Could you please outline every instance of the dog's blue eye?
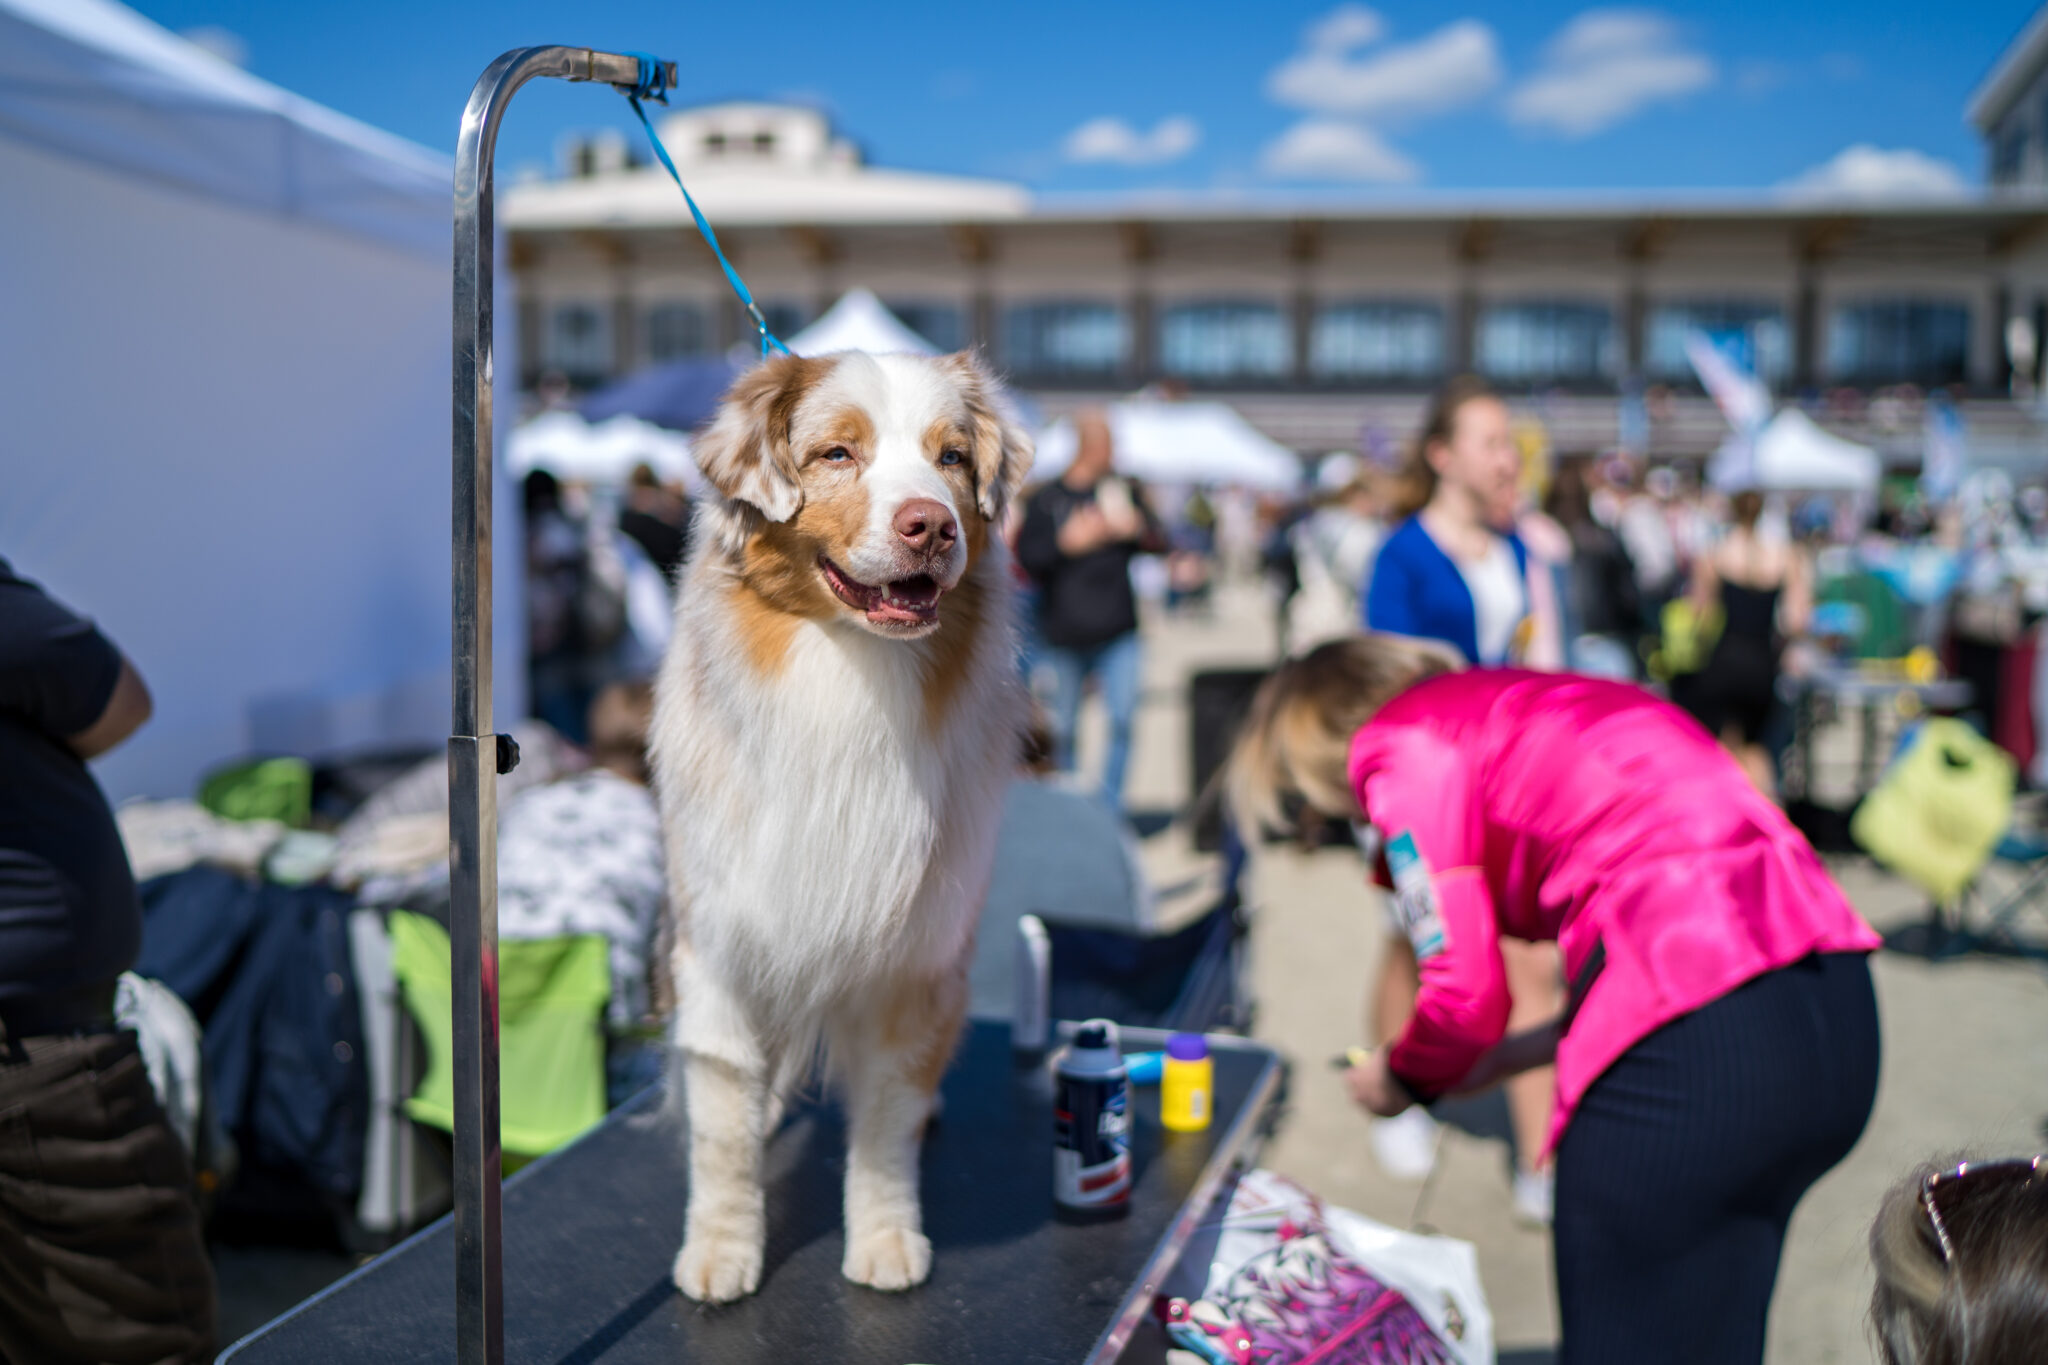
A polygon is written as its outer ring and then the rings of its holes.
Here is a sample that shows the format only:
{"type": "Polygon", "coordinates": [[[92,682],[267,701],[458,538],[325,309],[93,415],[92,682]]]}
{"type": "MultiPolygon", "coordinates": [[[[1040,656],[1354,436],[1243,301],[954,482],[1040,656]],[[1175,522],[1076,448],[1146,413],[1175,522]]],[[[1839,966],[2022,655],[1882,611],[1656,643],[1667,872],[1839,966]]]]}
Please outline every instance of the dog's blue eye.
{"type": "Polygon", "coordinates": [[[964,460],[964,453],[956,449],[946,449],[941,455],[938,463],[942,466],[957,466],[964,460]]]}
{"type": "Polygon", "coordinates": [[[829,462],[843,462],[851,459],[850,452],[843,447],[833,447],[824,452],[821,458],[829,462]]]}

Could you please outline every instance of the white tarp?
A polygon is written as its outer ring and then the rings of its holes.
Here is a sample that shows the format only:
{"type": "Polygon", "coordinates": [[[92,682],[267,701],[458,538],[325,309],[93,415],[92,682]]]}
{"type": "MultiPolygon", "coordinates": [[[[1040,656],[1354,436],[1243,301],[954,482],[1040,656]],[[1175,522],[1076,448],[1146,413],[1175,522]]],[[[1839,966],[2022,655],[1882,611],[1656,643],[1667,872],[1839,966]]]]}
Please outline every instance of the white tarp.
{"type": "Polygon", "coordinates": [[[681,480],[694,497],[707,485],[693,462],[688,437],[625,414],[590,424],[574,411],[557,410],[539,414],[513,430],[506,445],[507,470],[516,478],[536,469],[544,469],[563,480],[623,485],[637,465],[646,464],[663,480],[681,480]]]}
{"type": "MultiPolygon", "coordinates": [[[[446,738],[449,716],[450,183],[445,161],[261,83],[106,0],[0,0],[0,403],[9,427],[0,449],[0,556],[97,622],[136,662],[155,694],[155,719],[96,767],[111,796],[187,794],[205,767],[255,751],[307,753],[446,738]]],[[[496,561],[496,686],[501,724],[523,715],[523,622],[517,505],[501,489],[496,561]]],[[[500,336],[498,374],[517,373],[507,336],[500,336]]],[[[515,316],[505,289],[496,316],[515,316]]]]}
{"type": "Polygon", "coordinates": [[[446,261],[449,256],[452,161],[260,80],[111,0],[0,0],[0,135],[44,150],[268,214],[308,220],[446,261]]]}
{"type": "Polygon", "coordinates": [[[782,339],[792,352],[801,356],[820,356],[846,351],[865,351],[871,353],[906,353],[930,356],[938,354],[938,348],[901,322],[870,289],[856,288],[843,295],[823,315],[794,336],[782,339]]]}
{"type": "MultiPolygon", "coordinates": [[[[1107,410],[1112,435],[1114,468],[1127,476],[1156,483],[1231,486],[1278,491],[1294,490],[1303,480],[1303,465],[1293,452],[1257,431],[1226,403],[1211,401],[1171,401],[1136,399],[1109,404],[1107,410]]],[[[1063,418],[1041,433],[1031,477],[1036,482],[1057,477],[1073,460],[1076,441],[1072,419],[1063,418]]]]}
{"type": "Polygon", "coordinates": [[[1824,431],[1797,408],[1783,409],[1752,439],[1732,435],[1710,460],[1709,478],[1714,487],[1729,491],[1750,487],[1765,490],[1826,492],[1873,492],[1881,476],[1881,460],[1874,450],[1824,431]]]}

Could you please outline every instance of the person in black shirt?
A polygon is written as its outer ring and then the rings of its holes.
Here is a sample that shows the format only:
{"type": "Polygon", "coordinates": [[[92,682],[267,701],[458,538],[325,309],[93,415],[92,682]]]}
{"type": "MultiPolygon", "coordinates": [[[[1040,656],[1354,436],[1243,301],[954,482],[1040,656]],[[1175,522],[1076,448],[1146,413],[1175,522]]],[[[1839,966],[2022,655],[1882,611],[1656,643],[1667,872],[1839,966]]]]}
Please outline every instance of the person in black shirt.
{"type": "Polygon", "coordinates": [[[63,607],[0,560],[0,1359],[22,1363],[211,1361],[215,1334],[215,1294],[185,1153],[156,1101],[133,1032],[115,1028],[114,985],[139,952],[143,917],[127,857],[109,806],[85,762],[125,740],[151,713],[150,695],[135,669],[92,623],[63,607]]]}
{"type": "Polygon", "coordinates": [[[1129,574],[1130,560],[1140,552],[1157,552],[1165,545],[1160,526],[1134,491],[1110,473],[1113,451],[1110,429],[1102,412],[1090,410],[1076,416],[1077,451],[1062,477],[1040,489],[1029,501],[1018,538],[1017,558],[1038,587],[1037,626],[1044,648],[1041,656],[1056,680],[1051,709],[1056,758],[1060,769],[1070,771],[1082,692],[1090,676],[1098,680],[1112,728],[1102,783],[1103,798],[1121,811],[1141,667],[1136,601],[1129,574]]]}

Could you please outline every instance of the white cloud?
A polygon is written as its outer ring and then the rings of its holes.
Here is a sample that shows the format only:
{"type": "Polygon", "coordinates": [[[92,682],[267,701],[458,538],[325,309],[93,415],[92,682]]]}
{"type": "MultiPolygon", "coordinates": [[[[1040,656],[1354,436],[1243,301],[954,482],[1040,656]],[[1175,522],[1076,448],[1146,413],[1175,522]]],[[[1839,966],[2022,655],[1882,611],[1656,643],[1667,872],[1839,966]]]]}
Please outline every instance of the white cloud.
{"type": "Polygon", "coordinates": [[[1329,180],[1380,183],[1408,183],[1420,179],[1422,172],[1418,165],[1385,142],[1375,131],[1361,125],[1334,119],[1312,117],[1296,123],[1262,151],[1260,166],[1263,172],[1273,178],[1329,180]]]}
{"type": "Polygon", "coordinates": [[[1669,18],[1652,10],[1594,9],[1576,16],[1545,48],[1541,67],[1510,94],[1506,107],[1511,121],[1573,137],[1590,136],[1628,119],[1655,102],[1680,98],[1712,84],[1718,75],[1713,60],[1682,45],[1677,27],[1669,18]]]}
{"type": "Polygon", "coordinates": [[[1385,26],[1376,13],[1357,5],[1345,5],[1310,27],[1303,49],[1269,73],[1265,91],[1275,102],[1319,114],[1391,119],[1440,113],[1473,103],[1495,88],[1503,77],[1498,41],[1492,27],[1476,19],[1457,20],[1414,42],[1362,53],[1382,36],[1385,26]]]}
{"type": "Polygon", "coordinates": [[[1384,35],[1386,26],[1382,16],[1362,4],[1345,3],[1308,27],[1304,35],[1307,44],[1312,50],[1346,52],[1353,48],[1374,42],[1384,35]]]}
{"type": "Polygon", "coordinates": [[[1968,196],[1970,186],[1954,164],[1911,149],[1883,149],[1867,143],[1849,146],[1834,157],[1779,185],[1786,198],[1801,200],[1893,201],[1900,200],[1950,200],[1968,196]]]}
{"type": "Polygon", "coordinates": [[[1141,132],[1121,119],[1106,116],[1090,120],[1071,131],[1061,145],[1066,161],[1080,163],[1109,163],[1130,166],[1158,165],[1177,160],[1192,151],[1200,141],[1200,129],[1194,120],[1181,115],[1161,119],[1149,133],[1141,132]]]}

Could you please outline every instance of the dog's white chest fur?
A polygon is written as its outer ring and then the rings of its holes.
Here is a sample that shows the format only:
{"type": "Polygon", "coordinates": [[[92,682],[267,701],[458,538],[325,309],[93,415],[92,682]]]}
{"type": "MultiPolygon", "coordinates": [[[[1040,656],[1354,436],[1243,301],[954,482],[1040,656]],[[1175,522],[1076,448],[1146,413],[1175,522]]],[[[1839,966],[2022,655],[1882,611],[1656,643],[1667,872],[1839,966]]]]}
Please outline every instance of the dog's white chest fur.
{"type": "Polygon", "coordinates": [[[936,720],[927,704],[929,646],[891,641],[835,625],[807,623],[797,629],[782,667],[770,678],[753,673],[716,598],[686,605],[664,675],[656,724],[672,871],[684,892],[689,945],[728,981],[750,984],[761,998],[751,1002],[779,1018],[811,1014],[883,977],[936,969],[958,958],[986,888],[1003,785],[1013,761],[1016,716],[999,670],[1007,661],[1007,621],[999,617],[952,706],[936,720]]]}

